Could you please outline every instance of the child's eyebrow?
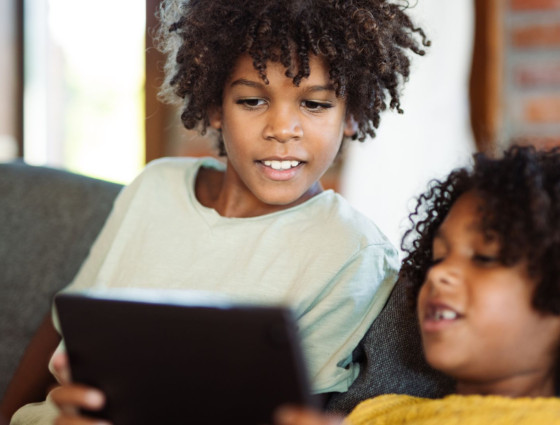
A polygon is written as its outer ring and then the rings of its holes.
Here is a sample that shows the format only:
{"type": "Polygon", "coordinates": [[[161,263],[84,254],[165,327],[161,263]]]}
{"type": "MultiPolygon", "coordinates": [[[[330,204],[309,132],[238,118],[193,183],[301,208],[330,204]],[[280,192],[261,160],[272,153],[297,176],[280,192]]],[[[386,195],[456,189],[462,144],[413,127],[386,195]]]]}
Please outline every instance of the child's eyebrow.
{"type": "Polygon", "coordinates": [[[264,84],[257,82],[245,79],[240,79],[233,81],[230,86],[233,87],[240,85],[241,86],[246,86],[254,88],[263,88],[264,84]]]}
{"type": "MultiPolygon", "coordinates": [[[[243,86],[260,89],[263,89],[267,86],[263,83],[258,82],[241,78],[234,81],[230,84],[230,87],[243,86]]],[[[314,92],[326,91],[331,92],[335,91],[334,87],[331,83],[327,85],[315,85],[303,88],[305,92],[316,93],[314,92]]]]}
{"type": "Polygon", "coordinates": [[[327,85],[316,85],[308,87],[305,88],[305,91],[308,92],[316,92],[323,91],[334,92],[335,90],[333,85],[331,84],[327,85]]]}

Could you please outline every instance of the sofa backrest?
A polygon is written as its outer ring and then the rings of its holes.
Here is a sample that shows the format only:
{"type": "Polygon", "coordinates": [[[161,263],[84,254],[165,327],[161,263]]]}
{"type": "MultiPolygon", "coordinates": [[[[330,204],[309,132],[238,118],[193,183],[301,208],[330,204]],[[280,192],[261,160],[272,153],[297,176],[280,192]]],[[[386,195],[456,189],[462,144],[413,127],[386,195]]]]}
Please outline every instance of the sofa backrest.
{"type": "Polygon", "coordinates": [[[50,308],[53,295],[72,280],[104,222],[120,189],[120,185],[50,168],[30,166],[20,162],[0,164],[0,395],[1,399],[27,345],[50,308]]]}
{"type": "Polygon", "coordinates": [[[356,349],[354,355],[360,363],[360,373],[347,392],[334,394],[329,400],[326,410],[348,414],[360,401],[382,394],[406,394],[419,397],[438,398],[453,392],[455,383],[446,376],[430,367],[423,357],[420,334],[415,315],[411,306],[406,282],[400,279],[395,286],[386,304],[356,349]]]}

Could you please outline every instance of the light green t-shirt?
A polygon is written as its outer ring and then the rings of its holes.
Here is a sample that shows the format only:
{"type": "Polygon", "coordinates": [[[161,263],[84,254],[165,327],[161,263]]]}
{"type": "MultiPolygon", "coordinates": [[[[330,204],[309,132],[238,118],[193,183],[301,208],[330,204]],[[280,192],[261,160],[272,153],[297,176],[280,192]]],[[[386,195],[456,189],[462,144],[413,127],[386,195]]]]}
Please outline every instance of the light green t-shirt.
{"type": "Polygon", "coordinates": [[[352,208],[340,195],[328,190],[295,207],[274,213],[250,218],[227,218],[200,204],[196,198],[194,190],[197,171],[201,166],[222,169],[225,165],[213,158],[165,158],[150,163],[139,177],[121,192],[105,225],[70,289],[122,287],[180,289],[214,291],[243,302],[286,305],[292,308],[298,324],[313,389],[316,393],[345,391],[357,376],[358,368],[351,360],[352,352],[384,304],[395,282],[398,266],[398,253],[372,222],[352,208]]]}

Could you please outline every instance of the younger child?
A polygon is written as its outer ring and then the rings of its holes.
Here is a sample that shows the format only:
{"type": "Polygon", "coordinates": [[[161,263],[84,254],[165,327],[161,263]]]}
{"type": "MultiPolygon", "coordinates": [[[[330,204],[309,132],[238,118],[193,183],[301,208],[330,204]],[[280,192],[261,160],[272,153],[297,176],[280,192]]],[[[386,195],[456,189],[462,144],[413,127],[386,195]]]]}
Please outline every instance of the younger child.
{"type": "Polygon", "coordinates": [[[217,132],[220,149],[225,155],[225,164],[211,158],[175,158],[155,161],[121,193],[105,226],[70,288],[130,286],[213,290],[243,301],[291,305],[297,319],[315,393],[344,392],[357,376],[358,368],[352,360],[352,351],[383,306],[394,283],[398,267],[397,253],[380,231],[332,190],[323,191],[319,180],[338,155],[344,137],[363,139],[378,127],[381,111],[389,107],[400,111],[399,90],[409,74],[408,50],[422,55],[421,43],[427,44],[423,32],[413,26],[402,7],[385,0],[237,0],[189,1],[167,0],[161,5],[159,43],[168,56],[163,96],[179,98],[183,103],[182,121],[186,127],[206,131],[209,126],[217,132]]]}
{"type": "MultiPolygon", "coordinates": [[[[455,171],[443,182],[436,184],[420,198],[416,210],[411,216],[414,226],[405,236],[405,241],[417,234],[401,269],[401,277],[410,283],[415,297],[424,353],[428,364],[456,379],[456,394],[435,400],[393,394],[377,397],[363,402],[350,414],[345,423],[355,425],[379,423],[390,424],[480,424],[560,424],[560,399],[555,397],[559,389],[560,329],[560,150],[539,152],[530,147],[514,147],[506,151],[502,159],[492,159],[480,154],[476,156],[473,170],[462,169],[455,171]]],[[[336,419],[297,409],[284,409],[278,413],[278,425],[303,425],[337,423],[336,419]]]]}

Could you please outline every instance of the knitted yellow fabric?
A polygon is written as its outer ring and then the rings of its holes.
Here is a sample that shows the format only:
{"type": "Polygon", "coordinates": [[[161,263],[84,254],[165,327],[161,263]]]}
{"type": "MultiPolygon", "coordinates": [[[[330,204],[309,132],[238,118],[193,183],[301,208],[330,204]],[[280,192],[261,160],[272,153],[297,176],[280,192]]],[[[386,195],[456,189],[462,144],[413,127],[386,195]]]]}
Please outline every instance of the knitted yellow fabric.
{"type": "Polygon", "coordinates": [[[360,403],[346,419],[344,425],[394,425],[398,424],[417,425],[477,425],[481,424],[508,425],[560,424],[560,398],[509,398],[497,396],[467,396],[453,395],[440,399],[426,399],[403,395],[390,394],[373,398],[360,403]]]}

